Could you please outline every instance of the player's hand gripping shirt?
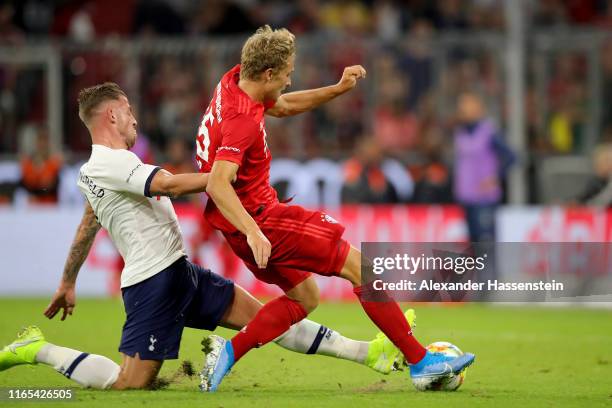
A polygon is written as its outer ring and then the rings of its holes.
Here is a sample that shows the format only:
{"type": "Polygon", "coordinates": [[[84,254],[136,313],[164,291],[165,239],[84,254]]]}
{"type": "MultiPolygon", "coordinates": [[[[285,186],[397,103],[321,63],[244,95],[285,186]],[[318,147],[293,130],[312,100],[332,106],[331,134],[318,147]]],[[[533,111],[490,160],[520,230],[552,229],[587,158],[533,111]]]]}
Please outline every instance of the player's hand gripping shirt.
{"type": "Polygon", "coordinates": [[[121,277],[121,287],[127,287],[142,281],[158,273],[186,254],[183,245],[181,232],[175,212],[170,199],[166,197],[150,197],[149,189],[152,178],[160,168],[143,163],[134,153],[123,149],[113,149],[100,145],[93,145],[89,161],[82,166],[79,175],[78,186],[89,202],[99,222],[107,231],[124,260],[125,265],[121,277]]]}
{"type": "MultiPolygon", "coordinates": [[[[276,191],[269,185],[269,176],[271,155],[267,145],[264,116],[265,110],[273,106],[273,103],[262,104],[254,101],[238,87],[240,65],[237,65],[225,74],[216,88],[211,102],[206,111],[198,131],[197,142],[197,162],[201,172],[210,172],[215,160],[224,160],[233,162],[240,166],[233,186],[243,206],[256,221],[262,216],[266,207],[278,202],[276,191]]],[[[226,232],[236,231],[232,224],[224,218],[212,200],[208,200],[205,215],[209,222],[216,228],[226,232]]]]}

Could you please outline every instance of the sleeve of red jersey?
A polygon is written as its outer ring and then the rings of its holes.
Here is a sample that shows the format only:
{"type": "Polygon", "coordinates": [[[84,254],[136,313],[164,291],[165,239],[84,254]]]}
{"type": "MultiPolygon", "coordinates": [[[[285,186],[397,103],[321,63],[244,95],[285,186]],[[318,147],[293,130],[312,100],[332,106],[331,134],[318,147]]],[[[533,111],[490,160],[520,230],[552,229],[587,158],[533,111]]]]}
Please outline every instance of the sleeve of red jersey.
{"type": "Polygon", "coordinates": [[[220,146],[216,149],[215,160],[226,160],[237,164],[242,165],[244,155],[249,148],[254,142],[260,133],[259,126],[252,118],[242,115],[237,116],[222,122],[221,130],[222,140],[220,146]]]}

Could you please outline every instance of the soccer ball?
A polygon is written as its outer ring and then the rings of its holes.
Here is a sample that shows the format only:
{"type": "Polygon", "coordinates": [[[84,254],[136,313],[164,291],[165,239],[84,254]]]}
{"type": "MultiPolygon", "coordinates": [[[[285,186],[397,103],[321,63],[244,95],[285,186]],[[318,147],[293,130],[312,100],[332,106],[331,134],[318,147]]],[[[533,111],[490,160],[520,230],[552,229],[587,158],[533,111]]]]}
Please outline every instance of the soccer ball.
{"type": "MultiPolygon", "coordinates": [[[[466,368],[458,374],[434,380],[425,378],[413,379],[412,381],[416,389],[420,391],[455,391],[463,384],[466,374],[466,368]]],[[[456,346],[448,342],[435,342],[428,345],[426,348],[429,352],[435,352],[444,354],[448,356],[457,357],[463,355],[463,352],[456,346]]]]}

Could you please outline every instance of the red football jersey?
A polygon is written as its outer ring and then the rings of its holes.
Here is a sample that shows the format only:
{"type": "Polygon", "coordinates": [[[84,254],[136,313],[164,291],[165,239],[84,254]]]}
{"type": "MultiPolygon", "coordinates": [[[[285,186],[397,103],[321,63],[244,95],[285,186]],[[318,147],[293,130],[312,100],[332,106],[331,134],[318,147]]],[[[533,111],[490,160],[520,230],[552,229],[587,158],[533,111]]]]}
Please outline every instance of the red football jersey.
{"type": "MultiPolygon", "coordinates": [[[[266,142],[264,111],[273,106],[274,102],[264,104],[253,100],[238,87],[240,65],[237,65],[225,74],[216,88],[212,99],[204,115],[198,131],[196,159],[201,172],[210,172],[215,160],[225,160],[233,162],[240,166],[233,186],[243,206],[257,221],[267,206],[278,202],[276,191],[270,185],[269,178],[271,155],[266,142]]],[[[209,199],[205,211],[206,218],[214,227],[226,232],[237,231],[230,222],[225,219],[211,199],[209,199]]]]}

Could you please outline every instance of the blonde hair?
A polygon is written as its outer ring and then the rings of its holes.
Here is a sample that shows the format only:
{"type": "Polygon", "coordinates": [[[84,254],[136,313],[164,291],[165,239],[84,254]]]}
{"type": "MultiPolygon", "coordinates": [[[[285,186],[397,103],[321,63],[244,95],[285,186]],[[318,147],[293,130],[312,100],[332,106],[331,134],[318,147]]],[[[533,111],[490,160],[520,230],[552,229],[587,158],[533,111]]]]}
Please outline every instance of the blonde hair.
{"type": "Polygon", "coordinates": [[[119,100],[121,96],[128,97],[125,93],[116,83],[110,82],[105,82],[105,83],[82,89],[79,93],[78,97],[79,117],[87,127],[91,118],[93,110],[99,106],[103,102],[110,100],[119,100]]]}
{"type": "Polygon", "coordinates": [[[241,56],[241,71],[240,75],[242,79],[253,80],[258,80],[258,75],[270,68],[274,75],[286,67],[291,56],[295,54],[295,37],[291,32],[284,28],[274,30],[268,25],[261,27],[250,37],[246,41],[242,49],[241,56]]]}

